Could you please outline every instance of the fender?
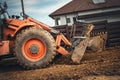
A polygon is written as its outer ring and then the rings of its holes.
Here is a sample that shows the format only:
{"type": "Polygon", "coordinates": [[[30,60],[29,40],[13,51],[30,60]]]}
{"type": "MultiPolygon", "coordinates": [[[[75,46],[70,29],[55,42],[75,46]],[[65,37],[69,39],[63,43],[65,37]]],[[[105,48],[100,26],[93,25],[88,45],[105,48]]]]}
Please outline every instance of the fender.
{"type": "Polygon", "coordinates": [[[14,36],[18,33],[17,32],[24,28],[29,26],[33,26],[37,24],[31,22],[29,23],[25,23],[19,26],[11,36],[14,37],[16,37],[14,36]]]}

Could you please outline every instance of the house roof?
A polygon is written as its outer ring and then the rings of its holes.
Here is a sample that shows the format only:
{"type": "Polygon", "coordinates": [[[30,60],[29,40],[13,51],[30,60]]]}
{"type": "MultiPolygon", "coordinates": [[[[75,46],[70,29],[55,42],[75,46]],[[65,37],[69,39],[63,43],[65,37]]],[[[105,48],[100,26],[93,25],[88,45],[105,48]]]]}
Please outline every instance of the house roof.
{"type": "Polygon", "coordinates": [[[106,8],[111,7],[120,6],[120,0],[105,0],[106,2],[105,3],[95,4],[94,4],[92,0],[72,0],[72,1],[60,8],[54,12],[49,15],[51,17],[59,15],[66,14],[70,13],[83,11],[97,9],[106,8]]]}

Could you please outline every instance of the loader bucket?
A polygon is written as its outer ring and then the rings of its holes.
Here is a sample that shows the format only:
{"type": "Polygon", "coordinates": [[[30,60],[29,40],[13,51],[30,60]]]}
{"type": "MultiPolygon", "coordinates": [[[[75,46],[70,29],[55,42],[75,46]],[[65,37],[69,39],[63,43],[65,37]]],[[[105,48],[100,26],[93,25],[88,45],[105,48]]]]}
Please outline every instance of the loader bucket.
{"type": "MultiPolygon", "coordinates": [[[[77,40],[80,42],[76,42],[79,44],[77,45],[76,46],[73,51],[71,58],[74,63],[80,63],[81,60],[83,56],[88,45],[90,38],[89,40],[90,36],[90,32],[93,30],[94,26],[92,24],[88,24],[90,25],[87,25],[85,31],[83,31],[84,35],[83,36],[75,37],[79,39],[77,40]]],[[[73,42],[73,44],[74,44],[74,43],[73,42]]]]}

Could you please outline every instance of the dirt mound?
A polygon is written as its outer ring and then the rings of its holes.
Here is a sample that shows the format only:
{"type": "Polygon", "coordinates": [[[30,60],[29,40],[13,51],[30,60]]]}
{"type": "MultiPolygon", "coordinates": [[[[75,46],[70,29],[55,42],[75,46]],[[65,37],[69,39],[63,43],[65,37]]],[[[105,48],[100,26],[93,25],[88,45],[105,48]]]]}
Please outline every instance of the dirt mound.
{"type": "Polygon", "coordinates": [[[115,47],[113,48],[109,48],[104,51],[100,53],[94,53],[90,51],[86,51],[86,52],[82,60],[81,64],[79,64],[77,65],[72,63],[72,61],[70,61],[70,57],[64,57],[60,56],[56,57],[58,59],[55,59],[54,63],[53,63],[48,67],[43,69],[31,70],[25,70],[21,68],[22,67],[15,63],[17,62],[9,62],[2,64],[0,64],[0,80],[49,80],[47,79],[52,80],[85,80],[120,80],[120,47],[115,47]]]}

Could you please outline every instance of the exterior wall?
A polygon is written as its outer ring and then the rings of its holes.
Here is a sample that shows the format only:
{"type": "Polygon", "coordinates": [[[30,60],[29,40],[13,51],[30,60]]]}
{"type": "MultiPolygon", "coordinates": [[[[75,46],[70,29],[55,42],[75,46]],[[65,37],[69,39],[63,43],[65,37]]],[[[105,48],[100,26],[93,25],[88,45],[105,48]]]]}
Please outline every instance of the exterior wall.
{"type": "Polygon", "coordinates": [[[103,9],[95,10],[87,11],[79,12],[78,15],[79,16],[87,15],[100,13],[109,12],[116,11],[120,10],[120,7],[115,7],[117,8],[113,8],[103,9]]]}
{"type": "MultiPolygon", "coordinates": [[[[68,26],[73,24],[74,23],[73,18],[77,16],[77,14],[70,14],[66,15],[56,16],[53,17],[56,18],[60,18],[60,24],[58,25],[68,25],[68,26]],[[70,18],[70,23],[67,23],[66,19],[69,18],[70,18]]],[[[56,23],[55,26],[57,26],[56,23]]]]}
{"type": "MultiPolygon", "coordinates": [[[[69,26],[73,24],[74,23],[73,18],[78,16],[82,16],[86,15],[95,14],[101,13],[101,14],[106,12],[119,11],[120,11],[120,7],[118,7],[114,8],[104,9],[96,10],[86,11],[72,14],[62,15],[58,16],[54,16],[54,18],[55,18],[59,17],[60,19],[59,23],[61,23],[58,25],[68,25],[69,26]],[[70,18],[70,23],[67,23],[66,19],[69,18],[70,18]]],[[[106,21],[111,22],[120,21],[120,15],[118,14],[119,15],[114,15],[114,12],[112,16],[109,16],[97,17],[86,19],[82,19],[77,21],[84,22],[91,22],[89,23],[94,22],[103,21],[108,20],[106,21]]],[[[57,26],[56,23],[55,26],[57,26]]]]}
{"type": "MultiPolygon", "coordinates": [[[[97,22],[103,21],[107,21],[108,23],[112,22],[116,22],[120,21],[120,14],[118,15],[106,16],[101,17],[97,17],[93,18],[83,19],[82,21],[84,21],[88,23],[97,22]]],[[[78,21],[79,21],[79,20],[78,19],[78,21]]],[[[80,21],[81,21],[81,20],[80,20],[80,21]]]]}
{"type": "Polygon", "coordinates": [[[61,16],[60,15],[60,19],[61,25],[66,25],[66,19],[65,15],[61,16]]]}
{"type": "Polygon", "coordinates": [[[108,34],[107,39],[107,45],[108,47],[115,46],[120,46],[120,27],[119,23],[120,25],[120,21],[118,22],[112,22],[107,24],[107,33],[108,31],[107,36],[108,34]]]}
{"type": "Polygon", "coordinates": [[[67,23],[68,26],[72,25],[74,23],[73,18],[77,16],[76,14],[70,14],[65,16],[67,17],[65,18],[70,18],[70,23],[67,23]]]}
{"type": "Polygon", "coordinates": [[[93,10],[89,11],[81,12],[78,13],[79,16],[91,15],[96,14],[100,14],[98,15],[105,13],[113,13],[112,15],[106,15],[99,17],[86,18],[78,20],[78,21],[82,22],[80,21],[85,22],[92,23],[93,22],[106,21],[109,23],[111,22],[115,22],[120,21],[120,14],[115,15],[117,14],[113,14],[115,13],[112,11],[118,11],[119,12],[120,11],[120,7],[116,7],[116,8],[102,9],[98,10],[93,10]]]}
{"type": "Polygon", "coordinates": [[[118,15],[116,15],[108,18],[108,23],[115,22],[116,22],[120,21],[120,14],[118,15]]]}

